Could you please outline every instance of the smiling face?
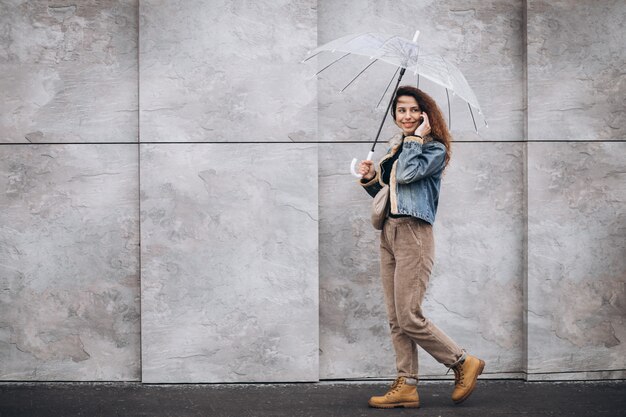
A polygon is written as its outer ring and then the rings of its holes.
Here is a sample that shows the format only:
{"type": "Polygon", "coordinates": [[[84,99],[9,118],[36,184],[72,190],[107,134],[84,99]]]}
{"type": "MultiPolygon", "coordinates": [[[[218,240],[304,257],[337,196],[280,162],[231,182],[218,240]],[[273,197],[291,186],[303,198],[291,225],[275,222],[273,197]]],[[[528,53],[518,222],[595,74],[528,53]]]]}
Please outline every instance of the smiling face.
{"type": "Polygon", "coordinates": [[[413,135],[422,120],[421,117],[422,112],[415,98],[411,96],[398,96],[397,103],[395,110],[395,122],[402,130],[405,136],[413,135]]]}

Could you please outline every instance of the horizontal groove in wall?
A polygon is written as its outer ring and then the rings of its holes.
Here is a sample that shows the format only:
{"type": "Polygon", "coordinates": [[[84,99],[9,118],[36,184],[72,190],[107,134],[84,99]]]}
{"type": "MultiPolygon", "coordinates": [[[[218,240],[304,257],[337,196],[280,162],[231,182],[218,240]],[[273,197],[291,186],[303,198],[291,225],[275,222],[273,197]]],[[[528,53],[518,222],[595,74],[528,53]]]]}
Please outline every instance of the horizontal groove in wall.
{"type": "MultiPolygon", "coordinates": [[[[626,372],[626,369],[608,369],[606,370],[574,370],[562,371],[540,372],[525,372],[527,371],[511,372],[529,376],[530,375],[560,375],[573,374],[594,373],[617,372],[626,372]]],[[[483,372],[484,375],[495,374],[507,374],[507,372],[483,372]]]]}
{"type": "MultiPolygon", "coordinates": [[[[515,372],[493,372],[483,373],[483,380],[493,381],[498,380],[508,381],[515,380],[526,380],[530,377],[544,375],[565,376],[579,374],[581,375],[595,373],[626,371],[626,369],[616,369],[614,370],[575,371],[553,372],[535,372],[528,373],[523,371],[515,372]],[[490,378],[489,375],[496,376],[490,378]]],[[[320,382],[333,383],[345,382],[360,383],[375,383],[380,382],[391,381],[395,378],[391,377],[386,378],[382,377],[380,378],[344,378],[320,379],[320,382]]],[[[420,378],[430,382],[441,381],[448,381],[452,379],[453,375],[449,376],[437,375],[420,375],[420,378]]],[[[602,380],[592,380],[592,382],[609,382],[624,380],[622,379],[606,379],[602,380]]],[[[546,381],[538,380],[531,380],[532,383],[541,382],[551,382],[557,381],[560,379],[551,379],[546,381]]],[[[577,380],[563,379],[563,381],[572,382],[577,380]]]]}
{"type": "MultiPolygon", "coordinates": [[[[207,382],[201,383],[197,382],[155,383],[147,383],[140,380],[114,381],[90,380],[81,381],[63,380],[4,380],[0,381],[0,386],[5,385],[18,385],[47,384],[51,385],[60,384],[85,385],[138,385],[136,384],[156,386],[187,385],[257,385],[301,385],[323,383],[386,383],[395,379],[392,377],[386,378],[382,377],[380,378],[339,378],[319,379],[319,381],[260,382],[207,382]]],[[[525,380],[524,374],[527,376],[548,374],[555,375],[579,374],[605,371],[572,371],[570,372],[540,373],[534,373],[516,372],[513,377],[484,378],[483,381],[506,381],[525,380]]],[[[425,382],[450,381],[454,375],[448,377],[428,375],[424,375],[419,378],[424,378],[425,382]]],[[[611,379],[607,380],[591,380],[590,383],[612,383],[625,380],[623,379],[611,379]]],[[[553,383],[558,380],[536,381],[534,379],[531,383],[553,383]]],[[[573,382],[576,380],[563,380],[566,382],[573,382]]],[[[496,375],[507,374],[505,373],[493,373],[496,375]]]]}
{"type": "MultiPolygon", "coordinates": [[[[121,145],[168,144],[222,144],[226,145],[231,144],[371,144],[371,141],[357,142],[359,141],[303,141],[295,142],[291,141],[253,142],[220,142],[200,141],[178,142],[160,142],[155,142],[50,142],[28,143],[20,142],[14,143],[6,142],[0,143],[0,146],[51,145],[121,145]]],[[[463,143],[473,144],[476,143],[552,143],[626,143],[626,139],[622,140],[532,140],[528,141],[524,140],[482,141],[462,141],[464,140],[453,141],[454,144],[463,143]]],[[[385,142],[378,142],[381,144],[385,142]]]]}
{"type": "Polygon", "coordinates": [[[626,369],[607,369],[603,370],[581,370],[563,371],[541,372],[523,372],[527,375],[549,375],[568,374],[591,373],[614,372],[625,372],[626,369]]]}

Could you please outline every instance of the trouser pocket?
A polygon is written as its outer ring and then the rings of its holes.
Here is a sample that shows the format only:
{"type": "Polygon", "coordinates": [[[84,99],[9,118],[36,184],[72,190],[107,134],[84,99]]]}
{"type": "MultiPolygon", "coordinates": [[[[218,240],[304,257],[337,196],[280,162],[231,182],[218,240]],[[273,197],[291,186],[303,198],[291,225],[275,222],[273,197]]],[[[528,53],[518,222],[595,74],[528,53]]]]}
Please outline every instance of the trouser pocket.
{"type": "Polygon", "coordinates": [[[408,228],[409,232],[410,235],[416,244],[418,248],[421,248],[422,244],[421,240],[419,236],[419,231],[416,232],[414,229],[415,226],[412,223],[408,222],[406,223],[405,224],[406,228],[408,228]]]}

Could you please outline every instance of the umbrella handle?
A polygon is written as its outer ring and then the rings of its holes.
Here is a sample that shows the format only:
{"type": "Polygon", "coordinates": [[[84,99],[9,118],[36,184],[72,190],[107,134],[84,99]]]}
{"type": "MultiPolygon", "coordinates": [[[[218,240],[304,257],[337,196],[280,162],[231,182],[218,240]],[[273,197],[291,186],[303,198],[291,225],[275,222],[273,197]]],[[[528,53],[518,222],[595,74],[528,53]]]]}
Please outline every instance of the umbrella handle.
{"type": "MultiPolygon", "coordinates": [[[[358,178],[362,178],[362,175],[356,172],[356,165],[358,161],[358,159],[354,157],[351,163],[351,171],[352,175],[358,178]]],[[[374,153],[373,151],[370,151],[367,156],[366,160],[371,161],[374,153]]]]}

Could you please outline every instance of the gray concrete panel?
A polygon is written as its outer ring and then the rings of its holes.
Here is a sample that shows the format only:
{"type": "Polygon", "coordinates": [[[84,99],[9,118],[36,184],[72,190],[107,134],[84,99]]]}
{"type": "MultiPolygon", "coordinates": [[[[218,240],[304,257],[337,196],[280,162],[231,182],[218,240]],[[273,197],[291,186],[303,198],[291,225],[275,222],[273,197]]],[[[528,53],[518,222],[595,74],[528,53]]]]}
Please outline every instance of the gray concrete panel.
{"type": "Polygon", "coordinates": [[[317,145],[277,144],[165,144],[141,146],[142,314],[142,365],[144,382],[233,382],[316,381],[318,377],[318,286],[317,145]]]}
{"type": "MultiPolygon", "coordinates": [[[[319,227],[320,257],[319,263],[320,299],[319,313],[320,319],[320,379],[377,377],[394,375],[395,368],[379,274],[378,245],[378,234],[370,224],[371,199],[349,172],[349,163],[354,156],[364,156],[368,149],[365,144],[320,144],[319,161],[319,201],[320,223],[319,227]]],[[[384,154],[386,146],[382,143],[378,148],[376,161],[384,154]]]]}
{"type": "Polygon", "coordinates": [[[623,71],[626,66],[626,33],[623,29],[626,25],[626,3],[622,0],[608,0],[600,2],[589,0],[568,0],[548,1],[528,0],[528,112],[529,140],[557,139],[590,140],[623,139],[626,135],[626,76],[623,71]]]}
{"type": "Polygon", "coordinates": [[[487,374],[514,373],[524,370],[525,341],[523,331],[524,297],[524,239],[525,235],[524,188],[524,144],[518,143],[483,144],[457,144],[453,149],[453,158],[443,181],[436,230],[437,238],[437,257],[429,300],[433,313],[445,318],[441,325],[469,352],[483,358],[488,363],[487,374]]]}
{"type": "MultiPolygon", "coordinates": [[[[486,371],[490,376],[518,373],[523,370],[523,239],[524,235],[523,196],[523,144],[470,144],[454,144],[452,162],[443,180],[440,204],[435,225],[436,255],[435,266],[424,304],[425,314],[468,351],[485,359],[489,363],[486,371]]],[[[320,378],[335,378],[390,377],[396,373],[379,276],[378,246],[379,234],[369,223],[370,198],[348,173],[347,164],[354,155],[365,150],[363,144],[329,144],[320,146],[320,378]]],[[[446,370],[420,348],[420,375],[424,377],[442,377],[446,370]]],[[[379,155],[387,146],[380,144],[379,155]]]]}
{"type": "Polygon", "coordinates": [[[137,149],[136,145],[42,145],[20,146],[0,146],[0,289],[0,380],[124,381],[138,380],[140,375],[139,256],[137,149]]]}
{"type": "Polygon", "coordinates": [[[147,0],[140,3],[140,53],[141,117],[142,141],[201,141],[205,142],[306,141],[314,140],[317,126],[315,79],[310,78],[305,65],[300,64],[306,53],[316,45],[316,13],[314,0],[248,1],[241,0],[191,1],[147,0]]]}
{"type": "MultiPolygon", "coordinates": [[[[523,2],[513,0],[465,1],[460,4],[454,2],[370,0],[343,2],[320,0],[318,4],[318,43],[322,44],[350,33],[379,32],[411,38],[416,30],[421,31],[418,42],[426,48],[444,56],[459,67],[475,92],[489,123],[489,128],[485,128],[481,116],[475,114],[479,135],[474,132],[474,127],[466,102],[452,98],[452,129],[457,140],[519,140],[525,138],[524,53],[523,2]]],[[[362,141],[374,138],[386,106],[374,110],[395,70],[390,64],[377,62],[343,93],[338,93],[358,72],[371,62],[366,58],[347,57],[319,75],[319,97],[320,141],[362,141]]],[[[434,85],[422,77],[419,86],[435,98],[446,117],[448,113],[445,89],[434,85]]],[[[317,58],[317,67],[311,63],[311,74],[342,55],[338,53],[321,55],[317,58]]],[[[416,84],[416,76],[406,73],[402,84],[416,84]]],[[[382,137],[389,136],[390,128],[382,137]]]]}
{"type": "Polygon", "coordinates": [[[529,378],[548,379],[568,378],[567,373],[576,372],[586,377],[585,372],[598,371],[609,377],[623,377],[626,366],[626,314],[624,309],[626,304],[626,178],[624,171],[626,164],[626,143],[595,143],[529,143],[528,196],[528,219],[529,225],[528,252],[529,256],[528,281],[528,366],[529,378]]]}
{"type": "Polygon", "coordinates": [[[23,143],[64,142],[136,142],[138,117],[137,68],[137,1],[114,1],[55,2],[12,0],[0,3],[0,89],[2,96],[0,103],[0,142],[23,143]]]}

